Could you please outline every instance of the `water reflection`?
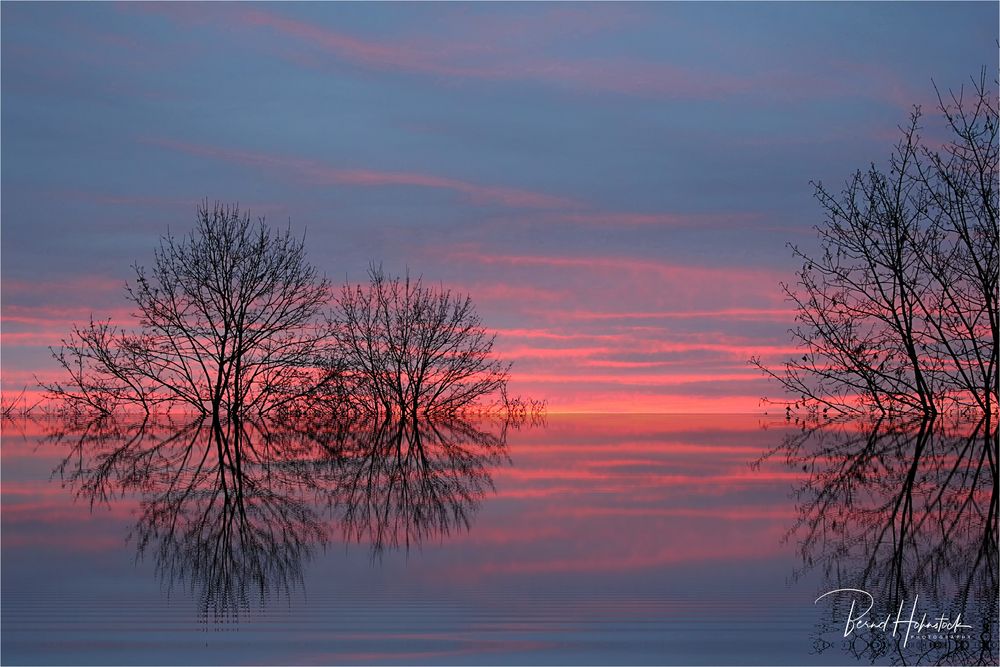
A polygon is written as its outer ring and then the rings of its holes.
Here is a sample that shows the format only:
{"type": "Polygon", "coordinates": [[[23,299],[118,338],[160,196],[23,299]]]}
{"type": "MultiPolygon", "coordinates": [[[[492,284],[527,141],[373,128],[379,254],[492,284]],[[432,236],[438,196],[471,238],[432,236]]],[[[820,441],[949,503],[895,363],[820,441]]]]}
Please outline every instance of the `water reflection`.
{"type": "Polygon", "coordinates": [[[803,424],[800,431],[791,433],[772,454],[783,452],[789,465],[807,476],[795,492],[799,519],[786,537],[798,544],[802,565],[795,577],[819,570],[825,585],[816,595],[841,588],[858,589],[829,595],[816,603],[826,611],[816,631],[815,652],[844,650],[859,660],[906,664],[995,664],[998,575],[996,426],[985,420],[977,424],[945,424],[942,420],[905,424],[803,424]],[[870,605],[874,606],[860,624],[850,625],[870,605]],[[915,622],[939,623],[939,629],[909,623],[911,616],[915,622]],[[879,625],[888,616],[885,627],[866,627],[867,620],[879,625]]]}
{"type": "Polygon", "coordinates": [[[184,587],[197,598],[205,618],[234,619],[278,597],[287,597],[302,586],[302,570],[314,551],[337,539],[368,544],[374,557],[389,548],[404,548],[469,527],[482,499],[493,490],[491,469],[509,461],[506,446],[508,422],[493,425],[466,421],[392,420],[372,423],[301,421],[294,423],[198,420],[186,423],[147,420],[131,423],[107,419],[84,422],[61,422],[49,433],[49,440],[68,445],[69,450],[57,473],[92,505],[132,496],[139,501],[139,517],[130,536],[140,558],[150,556],[166,591],[184,587]]]}

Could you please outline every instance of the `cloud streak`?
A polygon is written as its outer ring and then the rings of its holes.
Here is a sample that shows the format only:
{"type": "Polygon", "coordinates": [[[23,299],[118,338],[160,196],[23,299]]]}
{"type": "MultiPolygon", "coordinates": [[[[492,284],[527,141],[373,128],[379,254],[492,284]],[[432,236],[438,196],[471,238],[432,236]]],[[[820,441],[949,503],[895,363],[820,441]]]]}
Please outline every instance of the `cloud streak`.
{"type": "MultiPolygon", "coordinates": [[[[246,27],[266,30],[281,37],[326,53],[342,61],[374,69],[442,77],[489,81],[525,81],[561,85],[578,89],[638,95],[690,99],[717,99],[721,96],[752,92],[755,83],[752,79],[719,72],[701,72],[667,63],[647,62],[624,58],[584,59],[571,60],[524,52],[522,47],[497,49],[495,39],[472,39],[459,43],[420,43],[395,40],[391,42],[367,39],[255,8],[241,11],[230,17],[246,27]]],[[[485,37],[491,32],[488,24],[480,23],[470,30],[472,38],[485,37]]],[[[306,57],[298,57],[299,63],[306,61],[306,57]]]]}
{"type": "Polygon", "coordinates": [[[145,143],[192,155],[217,159],[243,166],[281,172],[296,178],[302,178],[315,185],[350,185],[364,187],[382,187],[403,186],[450,191],[459,194],[476,203],[495,203],[514,208],[576,208],[583,204],[573,199],[505,186],[487,185],[427,173],[351,168],[337,168],[315,160],[209,146],[160,138],[145,138],[145,143]]]}

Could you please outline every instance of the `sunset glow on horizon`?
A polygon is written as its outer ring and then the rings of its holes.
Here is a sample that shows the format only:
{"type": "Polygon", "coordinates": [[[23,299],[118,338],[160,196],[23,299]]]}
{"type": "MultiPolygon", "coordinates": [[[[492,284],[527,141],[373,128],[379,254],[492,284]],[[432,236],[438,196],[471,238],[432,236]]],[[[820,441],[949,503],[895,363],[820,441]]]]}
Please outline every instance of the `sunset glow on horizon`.
{"type": "Polygon", "coordinates": [[[150,266],[161,234],[187,234],[201,201],[232,202],[305,239],[308,260],[338,285],[363,279],[371,261],[471,297],[486,327],[496,333],[496,355],[513,363],[510,392],[545,400],[551,413],[742,413],[766,411],[761,398],[782,396],[748,361],[754,355],[774,364],[798,353],[788,333],[796,315],[779,287],[800,268],[786,244],[815,248],[814,226],[823,220],[810,180],[837,190],[854,170],[885,161],[914,103],[932,113],[935,88],[958,88],[996,61],[997,3],[654,3],[648,4],[4,3],[2,9],[2,384],[5,398],[60,377],[48,350],[91,317],[127,325],[133,317],[123,289],[134,264],[150,266]]]}

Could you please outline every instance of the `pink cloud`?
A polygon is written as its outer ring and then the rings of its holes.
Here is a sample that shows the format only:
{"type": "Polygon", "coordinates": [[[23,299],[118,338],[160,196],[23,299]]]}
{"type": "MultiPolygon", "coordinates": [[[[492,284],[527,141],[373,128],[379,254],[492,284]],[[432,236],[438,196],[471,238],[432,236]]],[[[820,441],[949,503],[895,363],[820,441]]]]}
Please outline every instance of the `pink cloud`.
{"type": "Polygon", "coordinates": [[[524,302],[539,303],[554,302],[565,298],[565,294],[559,291],[527,285],[515,285],[500,283],[489,284],[485,283],[474,283],[465,285],[456,285],[452,287],[456,292],[467,293],[478,303],[483,302],[524,302]]]}
{"type": "Polygon", "coordinates": [[[479,185],[455,179],[409,172],[393,172],[362,170],[336,170],[324,172],[333,182],[366,186],[402,185],[452,190],[466,195],[475,202],[497,202],[511,207],[536,208],[555,208],[580,206],[579,202],[566,198],[511,188],[479,185]]]}
{"type": "MultiPolygon", "coordinates": [[[[778,284],[788,276],[785,272],[762,268],[733,266],[715,267],[688,265],[619,256],[526,255],[490,253],[473,246],[453,246],[449,248],[434,248],[433,258],[437,261],[515,268],[535,268],[563,273],[547,280],[571,280],[576,286],[589,285],[589,289],[575,291],[576,300],[615,299],[623,306],[628,303],[658,304],[663,312],[677,311],[694,312],[693,305],[720,304],[711,310],[744,307],[735,304],[757,304],[752,307],[774,309],[784,302],[778,284]]],[[[558,320],[559,312],[550,311],[544,314],[549,320],[558,320]]],[[[748,310],[741,315],[745,318],[750,314],[748,310]]]]}
{"type": "MultiPolygon", "coordinates": [[[[859,61],[825,61],[827,71],[804,73],[792,65],[742,73],[719,66],[713,68],[615,55],[593,58],[572,58],[553,55],[560,43],[578,43],[589,35],[620,28],[623,24],[640,25],[645,19],[637,9],[588,5],[586,10],[550,6],[529,16],[505,17],[494,14],[440,13],[439,20],[448,28],[435,35],[401,31],[375,37],[299,20],[271,11],[262,4],[227,3],[190,7],[188,3],[122,3],[118,9],[158,14],[186,26],[214,25],[227,31],[242,30],[247,45],[300,66],[328,73],[331,61],[379,71],[419,75],[446,82],[468,80],[528,82],[578,90],[667,99],[719,100],[736,96],[763,104],[867,97],[907,110],[916,102],[933,103],[885,66],[859,61]]],[[[706,48],[723,48],[718,36],[706,34],[706,48]]]]}
{"type": "Polygon", "coordinates": [[[773,280],[773,284],[788,277],[786,273],[773,270],[741,267],[705,267],[675,264],[623,257],[607,256],[595,256],[519,255],[486,253],[471,247],[455,247],[450,249],[445,249],[441,252],[452,260],[474,263],[499,264],[518,266],[537,266],[549,268],[579,268],[634,272],[654,273],[665,279],[683,278],[687,279],[696,278],[719,280],[756,280],[760,279],[773,280]]]}
{"type": "Polygon", "coordinates": [[[324,66],[301,51],[303,47],[323,52],[340,61],[384,71],[411,73],[446,78],[498,81],[529,81],[588,90],[681,99],[709,99],[757,91],[760,82],[753,77],[739,76],[720,71],[700,71],[668,63],[609,57],[600,59],[570,60],[549,56],[538,50],[556,37],[576,36],[608,25],[607,21],[595,26],[593,16],[581,23],[578,16],[568,27],[561,15],[550,12],[531,21],[533,27],[544,26],[544,30],[533,30],[532,39],[524,40],[524,26],[511,32],[520,39],[503,39],[504,28],[495,26],[491,18],[482,18],[468,24],[462,33],[471,37],[464,40],[429,40],[424,37],[395,36],[391,41],[360,37],[255,8],[226,14],[225,19],[253,30],[266,30],[294,43],[299,51],[278,50],[280,55],[300,65],[324,66]]]}
{"type": "Polygon", "coordinates": [[[707,395],[702,392],[687,390],[681,393],[666,396],[649,390],[656,390],[656,385],[638,386],[621,382],[613,384],[599,384],[585,387],[567,376],[562,383],[534,382],[529,379],[522,379],[519,372],[511,381],[511,393],[547,397],[549,416],[564,414],[651,414],[660,413],[683,414],[721,414],[758,413],[766,408],[761,405],[760,396],[768,393],[769,386],[761,379],[761,391],[740,393],[730,390],[721,395],[707,395]]]}
{"type": "Polygon", "coordinates": [[[548,55],[547,48],[561,39],[574,40],[622,23],[623,17],[636,24],[640,19],[631,13],[551,10],[535,16],[503,20],[491,15],[464,19],[450,34],[463,37],[445,39],[403,34],[381,39],[362,37],[259,9],[240,8],[219,18],[255,31],[265,30],[290,42],[291,47],[274,51],[295,64],[324,68],[324,63],[310,55],[306,49],[316,50],[340,61],[378,70],[418,74],[445,79],[468,79],[492,81],[528,81],[583,90],[672,99],[719,99],[737,95],[749,97],[756,94],[765,100],[814,99],[860,94],[908,108],[916,98],[904,83],[887,70],[864,63],[837,62],[839,70],[821,79],[814,75],[806,78],[792,69],[742,74],[611,55],[600,58],[570,59],[548,55]]]}
{"type": "Polygon", "coordinates": [[[517,378],[519,383],[544,384],[558,384],[569,383],[583,385],[609,385],[654,386],[658,387],[699,383],[722,383],[739,380],[754,379],[758,377],[751,371],[741,373],[668,373],[639,375],[635,374],[593,373],[529,373],[519,372],[517,378]]]}
{"type": "MultiPolygon", "coordinates": [[[[569,357],[593,358],[598,355],[613,353],[635,353],[668,355],[706,352],[715,353],[717,359],[744,361],[753,354],[782,357],[795,354],[798,350],[795,346],[760,343],[748,339],[730,338],[712,333],[695,336],[688,340],[669,340],[670,334],[665,331],[662,338],[640,338],[622,334],[604,339],[611,345],[599,346],[574,346],[567,341],[557,347],[550,347],[527,344],[511,345],[511,339],[517,341],[516,337],[510,336],[503,339],[500,348],[505,355],[513,357],[536,357],[548,360],[569,357]]],[[[661,364],[668,360],[653,360],[661,364]]]]}
{"type": "Polygon", "coordinates": [[[2,332],[2,343],[4,347],[53,347],[62,345],[67,333],[51,332],[2,332]]]}
{"type": "Polygon", "coordinates": [[[745,321],[759,321],[792,322],[796,312],[785,308],[724,308],[712,310],[639,311],[623,312],[585,311],[559,311],[556,315],[560,318],[582,321],[604,320],[663,319],[719,319],[745,321]]]}
{"type": "MultiPolygon", "coordinates": [[[[8,353],[12,348],[61,346],[71,333],[72,325],[85,326],[92,318],[96,321],[110,321],[113,326],[126,327],[136,324],[129,307],[117,307],[101,309],[79,307],[41,306],[23,306],[15,304],[4,304],[2,311],[2,331],[0,331],[0,343],[8,353]]],[[[10,379],[10,363],[5,370],[5,379],[10,379]]]]}
{"type": "Polygon", "coordinates": [[[317,185],[329,185],[338,184],[368,187],[405,186],[454,191],[478,203],[496,203],[515,208],[574,208],[582,205],[572,199],[536,192],[501,186],[482,185],[458,179],[415,172],[336,168],[313,160],[247,151],[227,149],[157,138],[146,139],[146,142],[189,154],[214,158],[250,167],[256,167],[285,172],[300,178],[304,178],[317,185]]]}
{"type": "Polygon", "coordinates": [[[583,360],[598,354],[605,354],[613,350],[609,347],[569,347],[545,348],[530,346],[503,346],[501,351],[505,359],[514,360],[536,359],[546,361],[561,359],[583,360]]]}
{"type": "MultiPolygon", "coordinates": [[[[248,167],[283,172],[316,185],[350,185],[362,187],[411,187],[451,191],[464,196],[470,201],[481,204],[493,203],[516,209],[533,209],[554,212],[545,214],[537,221],[543,224],[565,224],[589,226],[630,227],[658,226],[694,228],[749,228],[761,230],[785,228],[757,224],[766,219],[765,214],[753,212],[726,212],[694,213],[603,211],[594,210],[578,199],[529,190],[496,185],[487,185],[423,172],[334,167],[319,161],[298,157],[219,147],[154,137],[142,141],[184,153],[216,159],[248,167]]],[[[94,200],[103,203],[143,203],[143,198],[104,197],[94,200]]]]}
{"type": "Polygon", "coordinates": [[[29,281],[5,279],[2,284],[2,290],[6,296],[5,301],[9,302],[10,297],[17,296],[34,298],[55,295],[72,295],[75,299],[80,296],[88,294],[106,294],[110,292],[121,291],[125,285],[125,280],[96,276],[74,276],[72,280],[56,281],[33,280],[29,281]]]}
{"type": "Polygon", "coordinates": [[[549,217],[549,221],[586,225],[616,227],[660,227],[700,229],[709,228],[751,228],[756,230],[763,229],[758,223],[766,219],[765,214],[752,212],[712,213],[642,213],[609,211],[611,212],[574,212],[557,214],[549,217]]]}
{"type": "Polygon", "coordinates": [[[530,339],[544,339],[561,341],[582,340],[592,341],[601,340],[612,340],[617,341],[622,340],[622,336],[617,334],[564,333],[555,331],[547,328],[501,328],[494,330],[502,337],[530,339]]]}
{"type": "Polygon", "coordinates": [[[325,50],[345,59],[380,68],[402,69],[432,73],[459,73],[465,70],[458,68],[445,68],[441,65],[433,63],[427,54],[396,44],[386,44],[360,38],[254,8],[239,12],[235,18],[245,25],[263,28],[325,50]]]}

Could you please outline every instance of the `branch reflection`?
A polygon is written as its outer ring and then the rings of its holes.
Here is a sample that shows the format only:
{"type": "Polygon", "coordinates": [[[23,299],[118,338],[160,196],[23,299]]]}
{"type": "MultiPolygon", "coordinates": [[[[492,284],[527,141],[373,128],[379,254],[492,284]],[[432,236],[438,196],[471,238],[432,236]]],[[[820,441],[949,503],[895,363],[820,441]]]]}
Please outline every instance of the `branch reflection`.
{"type": "MultiPolygon", "coordinates": [[[[869,619],[877,623],[889,614],[887,629],[856,628],[850,631],[846,624],[855,595],[838,594],[817,602],[827,608],[814,645],[818,653],[839,645],[858,659],[882,663],[995,664],[998,575],[997,520],[997,428],[988,419],[975,424],[945,424],[941,419],[909,423],[847,423],[803,424],[800,431],[785,438],[779,450],[792,468],[806,473],[808,479],[795,491],[799,518],[786,537],[797,542],[803,564],[794,577],[819,572],[823,583],[818,594],[841,588],[866,590],[875,601],[869,619]],[[944,615],[953,620],[958,616],[973,628],[950,631],[921,630],[906,624],[915,605],[917,622],[926,612],[929,623],[944,615]],[[895,625],[898,614],[904,623],[895,625]]],[[[863,608],[860,602],[854,612],[856,617],[863,608]]]]}
{"type": "Polygon", "coordinates": [[[405,419],[363,423],[301,420],[293,423],[201,419],[186,423],[147,420],[131,423],[102,419],[88,422],[62,421],[51,430],[50,440],[67,444],[69,452],[56,471],[91,506],[132,498],[139,502],[139,517],[130,536],[140,558],[151,556],[159,579],[168,593],[182,586],[197,598],[204,618],[235,619],[278,597],[287,597],[303,586],[303,568],[317,549],[337,539],[368,544],[374,558],[389,549],[406,548],[470,527],[482,499],[494,491],[491,470],[508,462],[506,439],[510,421],[497,424],[456,420],[405,419]]]}

